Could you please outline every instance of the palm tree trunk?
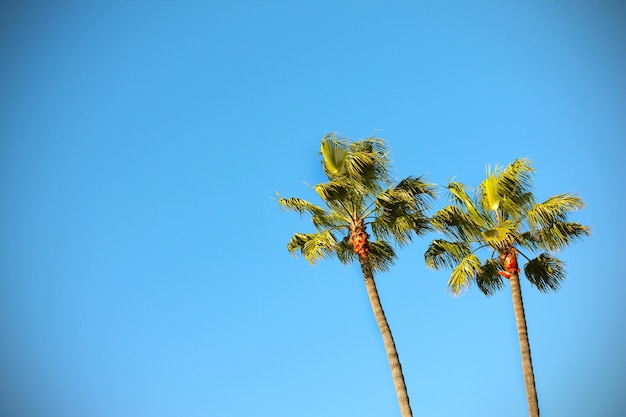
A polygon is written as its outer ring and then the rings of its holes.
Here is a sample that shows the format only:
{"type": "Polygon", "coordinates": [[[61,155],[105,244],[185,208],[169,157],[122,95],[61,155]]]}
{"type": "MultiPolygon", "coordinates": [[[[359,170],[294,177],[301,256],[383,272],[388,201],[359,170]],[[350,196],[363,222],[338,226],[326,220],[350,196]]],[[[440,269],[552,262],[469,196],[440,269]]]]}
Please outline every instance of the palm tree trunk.
{"type": "Polygon", "coordinates": [[[510,278],[513,305],[517,328],[522,362],[522,366],[530,417],[539,417],[540,414],[536,389],[529,341],[522,296],[520,282],[518,273],[513,273],[510,278]]]}
{"type": "Polygon", "coordinates": [[[388,358],[399,404],[402,417],[412,417],[412,412],[400,362],[391,331],[386,318],[378,293],[374,279],[372,270],[366,255],[359,257],[368,295],[375,318],[383,339],[384,345],[388,358]]]}

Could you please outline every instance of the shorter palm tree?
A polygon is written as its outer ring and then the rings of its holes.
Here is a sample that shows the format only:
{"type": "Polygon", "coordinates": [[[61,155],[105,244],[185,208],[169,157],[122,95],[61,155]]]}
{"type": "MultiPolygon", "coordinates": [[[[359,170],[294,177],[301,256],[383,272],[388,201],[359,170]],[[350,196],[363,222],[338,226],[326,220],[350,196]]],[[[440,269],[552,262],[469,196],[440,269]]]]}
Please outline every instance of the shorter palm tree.
{"type": "Polygon", "coordinates": [[[504,278],[509,279],[520,346],[523,371],[530,416],[539,417],[539,409],[519,277],[518,256],[522,256],[526,261],[523,270],[528,281],[541,292],[556,291],[565,277],[564,264],[553,254],[574,241],[590,234],[589,227],[567,220],[569,214],[584,207],[584,201],[574,194],[560,194],[550,197],[542,203],[536,203],[531,188],[531,176],[534,171],[528,159],[518,159],[505,168],[488,169],[486,178],[479,186],[474,196],[470,197],[466,185],[452,181],[447,185],[451,204],[437,212],[432,220],[434,228],[442,233],[450,240],[440,239],[432,241],[425,255],[426,264],[433,269],[453,268],[447,285],[454,294],[458,294],[474,282],[487,297],[504,287],[504,278]],[[478,253],[483,248],[488,253],[484,261],[479,258],[478,253]],[[536,252],[541,252],[535,258],[530,255],[536,252]]]}
{"type": "Polygon", "coordinates": [[[374,279],[374,272],[388,270],[396,256],[390,239],[401,246],[410,242],[414,234],[420,235],[430,229],[429,219],[424,213],[435,190],[421,178],[409,177],[394,185],[389,172],[388,152],[383,141],[373,137],[352,143],[341,139],[332,134],[324,137],[321,144],[322,168],[330,181],[316,185],[314,189],[325,204],[326,209],[299,198],[278,198],[279,204],[285,209],[310,215],[316,229],[314,233],[295,233],[287,246],[289,252],[303,255],[311,264],[325,257],[337,257],[344,265],[358,260],[361,268],[371,306],[384,343],[388,358],[402,416],[410,417],[412,413],[402,370],[392,334],[383,310],[374,279]],[[375,238],[370,240],[368,228],[375,238]]]}

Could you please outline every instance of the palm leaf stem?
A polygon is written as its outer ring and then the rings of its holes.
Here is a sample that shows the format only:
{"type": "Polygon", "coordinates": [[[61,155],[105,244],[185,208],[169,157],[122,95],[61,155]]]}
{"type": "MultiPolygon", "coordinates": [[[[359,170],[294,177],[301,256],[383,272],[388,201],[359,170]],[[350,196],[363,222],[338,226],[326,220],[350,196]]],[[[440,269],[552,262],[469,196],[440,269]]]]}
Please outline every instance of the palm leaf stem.
{"type": "Polygon", "coordinates": [[[523,256],[526,260],[530,262],[531,260],[528,256],[518,249],[517,248],[517,252],[523,256]]]}
{"type": "Polygon", "coordinates": [[[363,218],[366,219],[373,214],[376,210],[375,202],[373,202],[368,206],[366,207],[364,211],[363,218]]]}
{"type": "MultiPolygon", "coordinates": [[[[488,247],[490,247],[491,246],[487,244],[484,244],[480,245],[470,252],[473,253],[474,253],[481,249],[488,247]]],[[[473,244],[480,243],[479,241],[468,241],[468,243],[473,244]]],[[[494,252],[495,254],[495,251],[494,252]]]]}

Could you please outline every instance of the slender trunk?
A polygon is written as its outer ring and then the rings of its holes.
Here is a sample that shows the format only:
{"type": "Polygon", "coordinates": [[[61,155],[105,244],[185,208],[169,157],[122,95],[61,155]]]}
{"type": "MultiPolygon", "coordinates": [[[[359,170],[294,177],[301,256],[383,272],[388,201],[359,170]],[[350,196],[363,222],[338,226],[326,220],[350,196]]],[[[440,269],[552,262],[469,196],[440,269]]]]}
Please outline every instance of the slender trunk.
{"type": "Polygon", "coordinates": [[[392,334],[383,310],[374,279],[372,269],[366,256],[359,256],[359,258],[365,282],[368,295],[375,318],[383,339],[384,345],[388,358],[399,404],[402,417],[412,417],[412,412],[401,366],[399,358],[392,335],[392,334]]]}
{"type": "Polygon", "coordinates": [[[522,363],[522,367],[530,417],[539,417],[540,413],[539,411],[538,400],[535,383],[527,327],[525,317],[523,302],[519,277],[519,273],[513,273],[510,278],[513,306],[517,327],[522,363]]]}

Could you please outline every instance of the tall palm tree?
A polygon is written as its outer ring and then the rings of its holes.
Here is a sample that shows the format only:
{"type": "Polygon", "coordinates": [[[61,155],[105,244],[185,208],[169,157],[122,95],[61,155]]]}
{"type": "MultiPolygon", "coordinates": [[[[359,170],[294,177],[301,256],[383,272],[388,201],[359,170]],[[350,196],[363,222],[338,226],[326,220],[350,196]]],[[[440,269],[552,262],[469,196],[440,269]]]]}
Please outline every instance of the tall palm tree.
{"type": "Polygon", "coordinates": [[[323,169],[329,181],[315,185],[314,189],[324,203],[325,208],[298,198],[278,198],[279,204],[286,209],[309,215],[317,231],[310,233],[295,233],[286,247],[293,254],[300,254],[311,263],[326,257],[337,257],[344,265],[359,260],[367,292],[376,321],[382,336],[389,362],[402,416],[406,417],[413,416],[401,366],[392,335],[379,298],[374,278],[374,272],[387,270],[392,264],[396,256],[389,239],[401,246],[410,242],[413,236],[422,234],[430,228],[429,219],[424,213],[434,195],[434,186],[426,183],[421,177],[408,177],[394,185],[389,172],[390,164],[386,147],[382,139],[371,137],[360,141],[350,142],[329,133],[321,141],[321,161],[323,169]],[[368,228],[375,238],[370,239],[368,228]]]}
{"type": "Polygon", "coordinates": [[[433,269],[453,268],[447,285],[454,294],[458,294],[474,282],[487,297],[504,287],[505,279],[509,279],[520,347],[524,379],[530,416],[539,417],[539,409],[519,277],[518,254],[525,258],[524,273],[529,282],[541,292],[556,291],[565,277],[564,263],[554,256],[554,252],[567,246],[577,239],[590,234],[590,229],[578,223],[568,221],[568,214],[585,206],[583,200],[574,194],[560,194],[550,197],[542,203],[536,203],[532,191],[532,175],[534,171],[528,159],[518,159],[505,168],[488,168],[486,177],[471,198],[467,189],[463,184],[452,181],[447,185],[451,204],[437,212],[433,218],[433,226],[451,240],[440,239],[432,241],[425,255],[426,264],[433,269]],[[488,256],[482,262],[477,253],[483,248],[488,256]],[[538,256],[531,258],[531,253],[541,252],[538,256]]]}

